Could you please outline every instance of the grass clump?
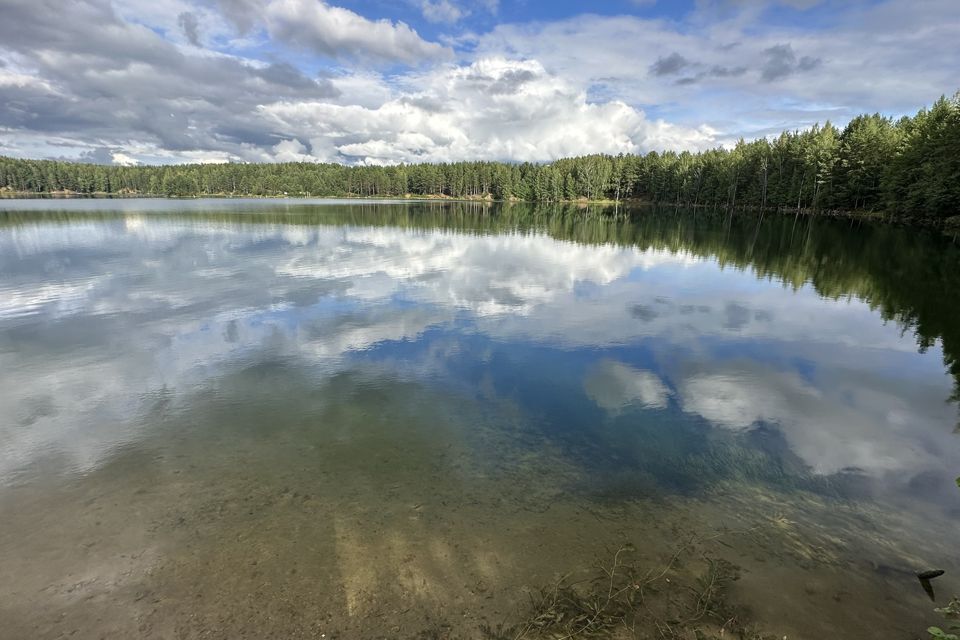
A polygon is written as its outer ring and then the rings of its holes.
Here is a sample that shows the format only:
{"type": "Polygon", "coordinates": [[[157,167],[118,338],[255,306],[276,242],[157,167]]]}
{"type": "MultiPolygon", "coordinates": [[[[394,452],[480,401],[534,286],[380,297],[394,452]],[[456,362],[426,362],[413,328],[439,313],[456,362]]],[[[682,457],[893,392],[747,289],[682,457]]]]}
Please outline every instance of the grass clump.
{"type": "Polygon", "coordinates": [[[746,640],[766,640],[749,624],[747,611],[731,602],[729,596],[730,587],[740,576],[739,567],[725,560],[697,551],[698,540],[694,538],[681,546],[665,565],[651,569],[630,560],[635,550],[631,545],[624,545],[613,551],[610,561],[598,563],[592,575],[579,581],[571,581],[568,575],[532,595],[527,606],[521,609],[520,622],[481,627],[482,636],[488,640],[570,640],[576,638],[647,638],[665,640],[705,640],[735,638],[746,640]]]}

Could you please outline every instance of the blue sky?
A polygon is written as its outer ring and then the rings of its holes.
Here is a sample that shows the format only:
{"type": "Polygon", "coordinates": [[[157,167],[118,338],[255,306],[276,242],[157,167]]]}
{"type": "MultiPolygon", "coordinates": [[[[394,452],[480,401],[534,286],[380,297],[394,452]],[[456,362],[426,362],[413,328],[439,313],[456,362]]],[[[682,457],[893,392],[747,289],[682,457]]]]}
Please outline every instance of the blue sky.
{"type": "Polygon", "coordinates": [[[841,126],[859,112],[905,115],[960,87],[960,12],[956,0],[884,1],[778,0],[612,0],[607,2],[478,0],[3,0],[0,4],[0,154],[25,157],[76,158],[109,163],[143,163],[304,160],[367,164],[474,159],[537,161],[587,153],[642,153],[652,150],[701,150],[829,120],[841,126]]]}

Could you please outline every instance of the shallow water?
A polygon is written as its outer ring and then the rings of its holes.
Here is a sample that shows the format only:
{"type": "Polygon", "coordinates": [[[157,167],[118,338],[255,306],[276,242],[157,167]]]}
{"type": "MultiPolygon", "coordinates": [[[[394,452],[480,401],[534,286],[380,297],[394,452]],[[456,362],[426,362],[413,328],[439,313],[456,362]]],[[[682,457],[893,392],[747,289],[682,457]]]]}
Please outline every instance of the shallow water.
{"type": "MultiPolygon", "coordinates": [[[[728,595],[753,628],[780,638],[915,638],[940,619],[932,610],[960,592],[960,567],[955,552],[960,455],[955,388],[960,253],[951,242],[916,231],[821,220],[694,213],[453,204],[203,200],[0,201],[0,618],[10,638],[480,637],[481,626],[522,621],[529,594],[567,575],[586,576],[623,544],[639,567],[667,567],[677,583],[694,577],[705,553],[741,567],[728,595]],[[945,568],[931,602],[912,572],[945,568]],[[669,564],[689,539],[696,556],[669,564]]],[[[716,633],[724,621],[702,618],[690,623],[716,633]]],[[[639,626],[635,637],[662,637],[662,628],[639,626]]]]}

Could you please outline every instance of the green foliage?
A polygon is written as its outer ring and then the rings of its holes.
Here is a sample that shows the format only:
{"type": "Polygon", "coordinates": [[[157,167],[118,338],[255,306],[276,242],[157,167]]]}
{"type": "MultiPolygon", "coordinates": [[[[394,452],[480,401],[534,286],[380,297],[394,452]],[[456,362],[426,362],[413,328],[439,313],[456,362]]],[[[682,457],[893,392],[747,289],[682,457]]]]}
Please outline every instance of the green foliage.
{"type": "MultiPolygon", "coordinates": [[[[931,626],[927,630],[933,640],[960,640],[960,638],[955,632],[960,631],[960,625],[951,623],[946,631],[941,628],[936,626],[931,626]]],[[[940,613],[945,618],[950,621],[956,621],[960,620],[960,599],[955,597],[944,607],[935,609],[935,612],[940,613]]]]}
{"type": "MultiPolygon", "coordinates": [[[[939,613],[949,620],[960,621],[960,598],[954,597],[945,607],[937,608],[936,607],[935,612],[939,613]]],[[[960,626],[956,625],[952,625],[950,630],[955,630],[960,629],[960,626]]]]}
{"type": "Polygon", "coordinates": [[[652,152],[646,155],[595,155],[557,160],[549,164],[478,162],[349,167],[331,163],[228,164],[119,167],[52,161],[0,158],[0,192],[37,193],[55,192],[181,196],[214,195],[276,196],[393,197],[416,196],[554,202],[566,200],[636,200],[731,209],[741,207],[756,208],[884,211],[899,217],[930,219],[941,223],[960,214],[960,92],[949,99],[944,97],[912,118],[903,118],[895,122],[878,114],[857,116],[841,132],[828,122],[805,131],[784,132],[774,140],[739,141],[732,149],[719,148],[699,153],[652,152]]]}
{"type": "Polygon", "coordinates": [[[634,547],[626,546],[617,550],[610,564],[599,564],[594,575],[574,583],[565,577],[554,584],[540,589],[522,610],[521,620],[512,624],[484,625],[480,627],[481,636],[489,640],[517,640],[634,637],[658,637],[667,640],[680,640],[693,637],[711,640],[726,637],[756,640],[765,638],[748,623],[745,610],[729,601],[729,586],[740,577],[739,568],[725,560],[692,553],[694,540],[683,545],[663,568],[646,568],[625,559],[634,547]],[[698,565],[701,569],[694,579],[685,581],[678,567],[684,563],[698,565]]]}

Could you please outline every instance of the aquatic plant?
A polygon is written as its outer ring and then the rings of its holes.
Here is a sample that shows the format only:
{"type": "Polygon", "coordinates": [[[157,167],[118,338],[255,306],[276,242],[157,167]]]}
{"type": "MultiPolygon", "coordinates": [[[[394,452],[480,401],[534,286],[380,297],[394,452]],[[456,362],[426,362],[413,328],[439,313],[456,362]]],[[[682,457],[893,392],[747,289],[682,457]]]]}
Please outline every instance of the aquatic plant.
{"type": "Polygon", "coordinates": [[[633,636],[647,631],[667,640],[695,637],[699,640],[727,637],[755,640],[767,638],[751,628],[746,610],[729,601],[729,586],[741,576],[738,567],[726,560],[697,551],[698,537],[691,537],[661,568],[648,569],[626,559],[635,549],[630,545],[621,546],[614,552],[609,563],[599,563],[593,575],[583,580],[571,581],[569,574],[533,595],[518,623],[481,626],[482,635],[489,640],[512,640],[593,638],[633,636]],[[693,580],[684,580],[680,566],[687,563],[700,567],[693,580]]]}
{"type": "MultiPolygon", "coordinates": [[[[960,636],[952,632],[960,632],[960,624],[951,622],[946,630],[936,626],[932,626],[927,629],[930,636],[933,640],[960,640],[960,636]]],[[[942,614],[948,621],[960,621],[960,598],[955,597],[944,607],[935,609],[936,612],[942,614]]]]}

